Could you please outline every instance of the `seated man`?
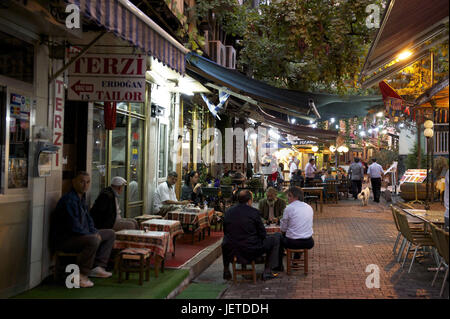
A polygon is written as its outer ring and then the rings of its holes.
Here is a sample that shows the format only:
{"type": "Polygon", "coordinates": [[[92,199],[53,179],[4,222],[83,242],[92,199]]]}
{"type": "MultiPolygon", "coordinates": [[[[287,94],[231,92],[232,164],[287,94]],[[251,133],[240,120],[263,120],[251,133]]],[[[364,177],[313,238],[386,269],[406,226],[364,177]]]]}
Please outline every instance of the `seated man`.
{"type": "Polygon", "coordinates": [[[124,188],[127,184],[126,180],[121,177],[117,176],[111,179],[111,186],[102,190],[91,209],[90,214],[94,222],[95,227],[98,229],[112,229],[115,231],[126,229],[138,229],[139,227],[137,221],[131,218],[122,218],[120,206],[119,197],[123,192],[124,188]]]}
{"type": "Polygon", "coordinates": [[[56,249],[66,252],[73,252],[80,253],[77,263],[80,268],[80,287],[91,287],[94,285],[87,276],[107,278],[113,274],[106,272],[104,268],[107,264],[115,239],[115,232],[111,229],[96,229],[92,219],[88,212],[88,208],[86,204],[86,193],[90,184],[90,178],[88,172],[78,172],[76,176],[72,181],[73,189],[62,197],[58,202],[52,219],[53,225],[52,240],[56,249]]]}
{"type": "Polygon", "coordinates": [[[295,186],[304,187],[304,182],[305,182],[304,178],[300,169],[297,169],[293,175],[290,181],[290,186],[295,186]]]}
{"type": "MultiPolygon", "coordinates": [[[[282,252],[284,248],[299,249],[311,249],[314,245],[314,241],[312,237],[313,231],[313,210],[311,206],[301,201],[303,198],[303,191],[297,187],[291,187],[288,191],[288,200],[289,204],[284,211],[283,217],[280,222],[281,231],[286,234],[281,239],[281,244],[279,264],[281,265],[281,271],[282,269],[282,260],[283,256],[282,252]]],[[[293,258],[301,258],[298,255],[293,258]]]]}
{"type": "Polygon", "coordinates": [[[223,224],[224,236],[222,244],[222,248],[224,268],[224,279],[228,280],[231,279],[231,273],[229,269],[229,265],[235,255],[238,258],[250,262],[256,258],[261,256],[267,252],[266,266],[263,274],[263,280],[270,279],[275,277],[272,273],[272,269],[278,267],[279,241],[281,237],[279,233],[270,236],[266,236],[266,231],[261,219],[259,211],[252,207],[253,197],[252,193],[246,189],[239,192],[238,199],[239,203],[226,211],[223,224]]]}
{"type": "Polygon", "coordinates": [[[261,216],[265,222],[276,223],[282,217],[284,209],[285,209],[286,205],[285,201],[277,197],[277,191],[272,187],[268,187],[266,194],[266,198],[259,201],[259,209],[261,216]]]}
{"type": "Polygon", "coordinates": [[[154,214],[162,215],[163,219],[168,212],[176,209],[178,207],[175,205],[186,205],[191,202],[188,200],[182,201],[178,201],[175,193],[175,189],[174,185],[176,184],[178,176],[177,172],[170,172],[168,175],[167,181],[159,184],[156,190],[154,200],[154,211],[153,209],[154,214]]]}

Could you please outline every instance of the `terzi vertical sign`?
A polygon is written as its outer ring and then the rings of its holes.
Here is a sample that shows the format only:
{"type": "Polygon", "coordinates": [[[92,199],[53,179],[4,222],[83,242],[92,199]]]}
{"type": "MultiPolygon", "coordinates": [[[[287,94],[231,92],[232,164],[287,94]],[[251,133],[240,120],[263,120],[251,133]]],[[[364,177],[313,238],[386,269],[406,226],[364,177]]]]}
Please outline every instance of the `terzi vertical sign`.
{"type": "Polygon", "coordinates": [[[64,114],[64,80],[62,76],[55,79],[54,90],[54,108],[53,131],[53,144],[61,148],[56,152],[55,163],[55,168],[59,168],[61,163],[60,157],[62,150],[63,146],[64,114]]]}
{"type": "Polygon", "coordinates": [[[146,60],[144,55],[119,55],[97,54],[86,54],[70,66],[69,71],[69,76],[68,99],[82,101],[106,101],[117,102],[121,101],[136,102],[145,102],[145,82],[146,60]]]}

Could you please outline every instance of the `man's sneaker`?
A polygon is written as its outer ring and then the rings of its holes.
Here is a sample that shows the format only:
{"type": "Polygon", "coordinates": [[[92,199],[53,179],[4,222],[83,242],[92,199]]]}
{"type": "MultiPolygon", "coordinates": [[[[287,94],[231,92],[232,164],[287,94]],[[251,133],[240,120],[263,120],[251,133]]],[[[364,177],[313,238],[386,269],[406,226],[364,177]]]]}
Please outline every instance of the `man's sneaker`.
{"type": "Polygon", "coordinates": [[[89,277],[107,278],[111,277],[112,275],[112,273],[111,272],[107,272],[103,267],[98,266],[93,269],[92,268],[90,275],[89,273],[89,277]]]}
{"type": "Polygon", "coordinates": [[[91,281],[90,281],[88,277],[84,275],[80,275],[80,287],[83,288],[87,288],[95,286],[93,285],[95,284],[91,281]]]}

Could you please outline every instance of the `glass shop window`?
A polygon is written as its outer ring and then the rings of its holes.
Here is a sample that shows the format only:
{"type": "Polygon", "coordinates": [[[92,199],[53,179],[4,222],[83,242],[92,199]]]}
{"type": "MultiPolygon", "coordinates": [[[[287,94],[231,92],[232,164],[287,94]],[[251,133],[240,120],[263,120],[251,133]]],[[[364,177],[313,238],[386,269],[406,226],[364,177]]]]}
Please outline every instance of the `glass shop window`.
{"type": "Polygon", "coordinates": [[[0,31],[0,75],[16,79],[28,83],[33,83],[34,73],[34,46],[14,37],[0,31]]]}

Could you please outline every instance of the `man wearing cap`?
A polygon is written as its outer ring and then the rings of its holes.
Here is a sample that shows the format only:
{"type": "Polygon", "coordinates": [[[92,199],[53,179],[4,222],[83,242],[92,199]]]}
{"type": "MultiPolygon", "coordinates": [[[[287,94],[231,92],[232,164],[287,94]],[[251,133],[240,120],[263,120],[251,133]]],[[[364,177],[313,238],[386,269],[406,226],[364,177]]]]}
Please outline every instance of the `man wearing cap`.
{"type": "Polygon", "coordinates": [[[90,214],[94,221],[95,227],[99,229],[111,229],[118,231],[125,229],[138,229],[138,224],[134,219],[121,217],[121,213],[119,197],[123,192],[127,182],[124,178],[117,176],[111,179],[111,186],[103,189],[100,193],[91,209],[90,214]]]}
{"type": "Polygon", "coordinates": [[[176,209],[176,205],[187,205],[192,201],[186,200],[182,201],[178,201],[175,192],[175,185],[177,181],[178,175],[176,172],[170,172],[167,177],[167,181],[159,184],[156,190],[154,198],[154,205],[153,213],[160,215],[163,217],[170,211],[176,209]]]}

